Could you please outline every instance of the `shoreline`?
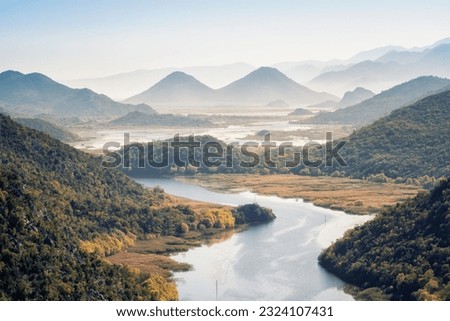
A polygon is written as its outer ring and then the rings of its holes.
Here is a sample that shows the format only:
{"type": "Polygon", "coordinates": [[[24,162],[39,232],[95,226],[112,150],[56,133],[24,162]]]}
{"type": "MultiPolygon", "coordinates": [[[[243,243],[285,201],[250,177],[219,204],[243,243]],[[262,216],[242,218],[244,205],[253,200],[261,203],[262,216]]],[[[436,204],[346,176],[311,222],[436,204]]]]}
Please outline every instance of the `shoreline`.
{"type": "Polygon", "coordinates": [[[198,185],[207,189],[223,193],[237,193],[247,191],[262,195],[284,198],[301,199],[316,206],[333,210],[342,211],[348,214],[359,215],[369,215],[379,213],[384,209],[393,206],[417,195],[422,189],[412,185],[385,183],[375,183],[357,179],[343,178],[324,176],[305,176],[286,174],[272,174],[268,175],[248,174],[198,174],[194,176],[174,176],[177,181],[198,185]]]}
{"type": "MultiPolygon", "coordinates": [[[[250,224],[241,224],[229,229],[212,227],[201,231],[191,231],[175,236],[147,235],[145,239],[138,239],[130,246],[123,250],[103,258],[106,262],[125,266],[132,270],[138,270],[143,273],[162,276],[167,282],[173,284],[176,288],[176,283],[173,277],[173,273],[190,271],[193,267],[189,264],[179,262],[171,258],[172,255],[189,251],[191,249],[205,245],[210,245],[221,242],[249,228],[250,224]]],[[[200,211],[208,209],[225,209],[229,210],[233,208],[232,206],[218,204],[198,201],[176,196],[166,193],[167,201],[174,206],[181,205],[186,205],[190,207],[195,211],[200,211]]]]}

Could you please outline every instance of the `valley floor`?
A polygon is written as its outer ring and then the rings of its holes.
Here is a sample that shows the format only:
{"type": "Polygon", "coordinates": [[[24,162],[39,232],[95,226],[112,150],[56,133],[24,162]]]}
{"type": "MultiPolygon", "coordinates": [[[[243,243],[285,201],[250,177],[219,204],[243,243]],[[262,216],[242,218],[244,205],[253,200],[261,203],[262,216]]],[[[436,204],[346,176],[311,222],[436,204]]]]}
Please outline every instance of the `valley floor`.
{"type": "MultiPolygon", "coordinates": [[[[380,212],[384,208],[394,205],[416,195],[421,190],[416,186],[398,184],[382,184],[353,179],[328,177],[316,177],[292,175],[269,175],[215,174],[177,177],[177,179],[202,186],[212,190],[223,192],[235,192],[247,190],[264,195],[273,195],[285,198],[297,198],[313,203],[318,206],[330,208],[334,210],[342,210],[348,213],[364,215],[380,212]]],[[[161,275],[170,280],[173,272],[188,271],[192,267],[187,264],[177,262],[169,257],[170,254],[186,251],[194,247],[222,241],[230,237],[234,233],[242,231],[247,226],[242,226],[231,230],[209,229],[205,231],[191,231],[179,236],[150,236],[145,240],[140,240],[126,250],[107,257],[108,262],[125,265],[148,273],[161,275]]],[[[170,196],[167,201],[175,205],[187,205],[197,212],[213,208],[218,209],[230,209],[230,207],[216,204],[206,203],[178,197],[170,196]]]]}
{"type": "Polygon", "coordinates": [[[177,177],[177,179],[202,186],[212,190],[235,192],[248,190],[252,192],[264,195],[272,195],[284,198],[298,198],[315,205],[336,210],[342,210],[348,213],[364,215],[380,212],[384,208],[395,205],[415,196],[421,189],[415,186],[402,184],[380,183],[375,183],[364,180],[323,176],[316,177],[293,175],[281,175],[277,174],[271,175],[231,174],[215,174],[213,175],[201,175],[177,177]]]}

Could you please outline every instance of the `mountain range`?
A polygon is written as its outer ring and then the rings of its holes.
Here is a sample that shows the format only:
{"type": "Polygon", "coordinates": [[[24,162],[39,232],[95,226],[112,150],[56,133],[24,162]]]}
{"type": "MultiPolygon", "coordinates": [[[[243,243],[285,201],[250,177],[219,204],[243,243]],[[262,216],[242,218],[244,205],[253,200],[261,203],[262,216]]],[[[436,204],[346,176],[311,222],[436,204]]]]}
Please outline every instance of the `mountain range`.
{"type": "Polygon", "coordinates": [[[224,105],[258,105],[263,106],[273,101],[282,100],[291,105],[296,104],[309,104],[322,102],[328,100],[339,100],[335,96],[325,93],[321,93],[313,91],[297,83],[283,74],[275,68],[265,67],[261,67],[242,78],[233,82],[225,87],[215,90],[198,81],[193,77],[182,72],[176,72],[172,73],[147,90],[126,100],[127,103],[144,103],[159,106],[184,106],[201,105],[205,106],[224,105]]]}
{"type": "MultiPolygon", "coordinates": [[[[385,46],[357,53],[348,59],[335,59],[327,61],[307,60],[276,63],[271,65],[290,78],[315,90],[329,92],[339,96],[358,87],[364,87],[376,92],[385,90],[399,83],[421,76],[431,75],[450,78],[448,46],[450,42],[450,38],[446,38],[427,46],[408,49],[398,46],[385,46]]],[[[147,70],[141,70],[98,78],[71,80],[61,81],[67,85],[77,88],[90,88],[97,92],[105,94],[117,100],[123,100],[144,91],[172,72],[181,71],[191,75],[213,89],[221,88],[257,69],[253,66],[245,63],[234,63],[229,65],[215,66],[176,67],[147,70]]]]}
{"type": "Polygon", "coordinates": [[[237,79],[243,77],[257,68],[245,63],[234,63],[220,66],[205,66],[183,67],[176,68],[174,67],[146,70],[139,70],[110,76],[106,77],[63,81],[63,83],[75,88],[90,88],[96,92],[105,94],[119,101],[141,93],[168,75],[174,72],[179,71],[189,74],[213,88],[219,88],[224,86],[237,79]]]}
{"type": "Polygon", "coordinates": [[[370,98],[358,104],[327,113],[322,113],[307,120],[309,123],[318,124],[328,124],[332,123],[360,125],[370,123],[384,116],[386,116],[394,110],[409,104],[424,97],[442,90],[450,85],[450,80],[441,78],[428,76],[429,77],[420,77],[396,86],[370,98]]]}
{"type": "Polygon", "coordinates": [[[25,74],[15,71],[5,71],[0,74],[0,104],[6,111],[12,115],[28,117],[45,114],[54,117],[62,118],[79,117],[115,117],[122,116],[132,111],[139,111],[152,114],[157,113],[150,106],[143,104],[137,105],[125,104],[117,102],[104,95],[100,95],[88,89],[73,89],[59,83],[42,74],[37,73],[25,74]]]}

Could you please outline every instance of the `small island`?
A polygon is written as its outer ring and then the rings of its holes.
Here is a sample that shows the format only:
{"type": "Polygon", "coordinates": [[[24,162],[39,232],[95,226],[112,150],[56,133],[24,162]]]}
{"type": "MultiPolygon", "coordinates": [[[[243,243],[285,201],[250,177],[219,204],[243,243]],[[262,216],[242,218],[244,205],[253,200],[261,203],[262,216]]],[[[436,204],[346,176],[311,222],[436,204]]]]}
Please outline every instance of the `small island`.
{"type": "Polygon", "coordinates": [[[235,218],[237,224],[253,224],[264,223],[268,222],[273,221],[276,217],[272,210],[267,208],[262,207],[258,204],[254,203],[255,204],[250,204],[242,205],[238,207],[234,210],[233,215],[235,218]]]}

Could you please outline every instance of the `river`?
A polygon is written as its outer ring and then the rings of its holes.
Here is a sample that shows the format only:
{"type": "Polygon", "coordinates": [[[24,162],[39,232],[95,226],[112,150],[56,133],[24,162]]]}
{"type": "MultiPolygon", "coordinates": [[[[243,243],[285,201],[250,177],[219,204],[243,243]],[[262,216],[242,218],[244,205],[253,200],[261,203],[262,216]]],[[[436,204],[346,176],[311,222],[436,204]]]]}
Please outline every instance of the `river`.
{"type": "Polygon", "coordinates": [[[252,227],[243,232],[235,234],[222,242],[211,245],[206,245],[172,256],[175,260],[193,265],[192,271],[175,273],[180,300],[263,300],[267,301],[304,300],[350,300],[354,299],[343,291],[345,283],[322,268],[318,265],[317,258],[321,251],[344,233],[348,229],[369,220],[370,216],[349,215],[340,211],[335,211],[315,206],[300,199],[285,199],[273,196],[264,196],[249,192],[233,193],[223,193],[213,192],[198,186],[170,179],[149,179],[137,178],[136,181],[146,186],[161,186],[167,193],[196,200],[234,206],[256,202],[262,206],[271,208],[277,217],[273,222],[252,227]]]}

